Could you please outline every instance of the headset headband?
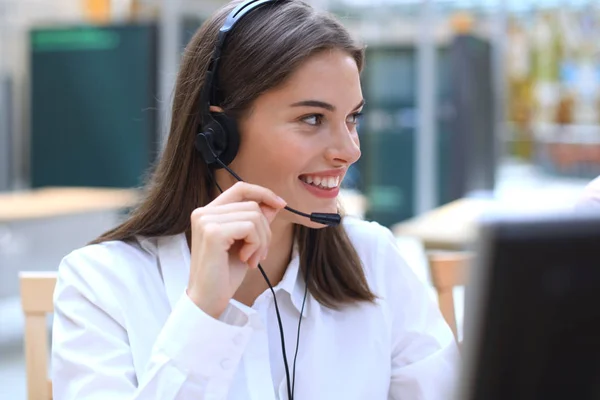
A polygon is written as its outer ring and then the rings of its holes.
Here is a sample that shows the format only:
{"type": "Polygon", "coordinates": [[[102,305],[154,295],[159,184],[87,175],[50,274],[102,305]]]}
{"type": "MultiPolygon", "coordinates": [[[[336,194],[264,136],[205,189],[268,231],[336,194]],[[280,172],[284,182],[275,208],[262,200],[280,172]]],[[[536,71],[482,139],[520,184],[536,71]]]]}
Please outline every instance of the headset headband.
{"type": "Polygon", "coordinates": [[[210,112],[209,108],[211,104],[218,105],[218,100],[216,94],[215,76],[217,72],[220,59],[227,35],[244,15],[261,6],[268,3],[274,3],[281,0],[247,0],[236,7],[227,17],[223,25],[219,31],[216,45],[209,64],[200,98],[200,109],[202,120],[202,124],[206,124],[210,119],[210,112]]]}

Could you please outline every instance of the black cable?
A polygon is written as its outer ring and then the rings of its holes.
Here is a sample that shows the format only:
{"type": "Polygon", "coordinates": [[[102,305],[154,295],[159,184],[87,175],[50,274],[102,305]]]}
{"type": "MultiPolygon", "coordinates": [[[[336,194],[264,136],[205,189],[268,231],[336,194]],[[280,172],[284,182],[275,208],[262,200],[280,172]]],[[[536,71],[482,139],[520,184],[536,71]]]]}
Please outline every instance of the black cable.
{"type": "Polygon", "coordinates": [[[223,191],[217,182],[215,180],[215,184],[221,193],[223,193],[223,191]]]}
{"type": "MultiPolygon", "coordinates": [[[[269,287],[270,291],[272,292],[278,323],[285,371],[287,384],[288,400],[293,400],[293,396],[295,384],[295,368],[299,345],[300,330],[303,312],[307,295],[308,283],[308,269],[307,267],[305,282],[305,292],[300,314],[298,326],[296,346],[293,364],[293,380],[290,381],[289,365],[287,359],[285,344],[284,331],[278,306],[276,295],[268,277],[259,262],[258,268],[269,287]]],[[[241,181],[241,178],[221,162],[218,157],[216,159],[220,165],[224,167],[229,172],[237,179],[241,181]]],[[[215,184],[221,193],[223,193],[222,187],[220,187],[211,171],[208,172],[211,179],[215,184]]]]}
{"type": "Polygon", "coordinates": [[[297,336],[296,346],[293,365],[292,380],[292,393],[294,393],[295,383],[296,361],[299,347],[300,335],[301,321],[302,323],[304,309],[307,296],[308,292],[308,286],[309,266],[308,262],[306,266],[305,279],[305,287],[304,296],[302,304],[300,313],[300,317],[298,325],[297,336]]]}
{"type": "Polygon", "coordinates": [[[268,285],[273,295],[273,299],[274,301],[279,328],[282,348],[282,353],[283,357],[286,376],[288,396],[288,400],[293,400],[293,387],[290,382],[289,368],[286,353],[285,345],[284,332],[279,310],[275,292],[268,278],[261,265],[257,264],[260,271],[268,285]]]}
{"type": "Polygon", "coordinates": [[[239,181],[243,181],[241,177],[238,175],[226,165],[217,157],[216,160],[222,168],[226,169],[227,171],[239,181]]]}
{"type": "Polygon", "coordinates": [[[209,177],[211,182],[217,187],[221,194],[223,191],[219,184],[217,182],[212,170],[209,169],[208,174],[209,177]]]}

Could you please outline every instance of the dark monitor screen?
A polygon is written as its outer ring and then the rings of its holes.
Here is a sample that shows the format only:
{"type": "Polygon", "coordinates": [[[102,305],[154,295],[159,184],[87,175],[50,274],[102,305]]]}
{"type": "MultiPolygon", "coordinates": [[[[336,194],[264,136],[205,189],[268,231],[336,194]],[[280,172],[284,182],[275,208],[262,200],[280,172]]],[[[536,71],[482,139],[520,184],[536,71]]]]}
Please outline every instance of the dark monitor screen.
{"type": "Polygon", "coordinates": [[[477,259],[473,266],[472,278],[466,293],[464,359],[461,399],[472,400],[600,399],[600,216],[566,214],[529,217],[492,217],[482,221],[477,259]]]}

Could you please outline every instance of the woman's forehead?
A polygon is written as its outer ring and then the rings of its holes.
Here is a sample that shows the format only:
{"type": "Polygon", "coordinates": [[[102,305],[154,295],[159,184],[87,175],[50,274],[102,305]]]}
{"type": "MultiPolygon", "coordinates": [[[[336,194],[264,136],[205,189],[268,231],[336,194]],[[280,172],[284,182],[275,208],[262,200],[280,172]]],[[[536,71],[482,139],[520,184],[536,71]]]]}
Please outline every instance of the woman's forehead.
{"type": "Polygon", "coordinates": [[[342,108],[348,106],[353,107],[362,100],[362,93],[360,85],[360,75],[355,60],[348,54],[340,51],[336,52],[323,52],[313,56],[302,64],[298,68],[283,85],[268,92],[271,101],[286,106],[308,101],[318,101],[342,108]]]}

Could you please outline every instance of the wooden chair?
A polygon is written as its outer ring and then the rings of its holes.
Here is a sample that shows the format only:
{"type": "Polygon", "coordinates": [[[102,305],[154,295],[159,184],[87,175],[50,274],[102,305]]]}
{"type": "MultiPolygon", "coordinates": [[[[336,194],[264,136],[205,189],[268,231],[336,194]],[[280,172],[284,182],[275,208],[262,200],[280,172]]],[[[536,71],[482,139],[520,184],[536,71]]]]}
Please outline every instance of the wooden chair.
{"type": "Polygon", "coordinates": [[[27,391],[29,400],[52,400],[52,384],[48,377],[48,341],[47,314],[53,313],[53,295],[56,282],[56,272],[21,272],[19,275],[22,307],[25,317],[25,335],[24,340],[27,377],[27,391]]]}
{"type": "Polygon", "coordinates": [[[439,306],[443,316],[449,325],[456,339],[458,340],[457,325],[453,292],[453,289],[458,286],[464,286],[466,283],[466,277],[468,270],[468,266],[472,258],[472,254],[465,252],[429,252],[427,255],[432,283],[437,293],[439,306]]]}

